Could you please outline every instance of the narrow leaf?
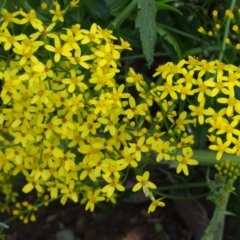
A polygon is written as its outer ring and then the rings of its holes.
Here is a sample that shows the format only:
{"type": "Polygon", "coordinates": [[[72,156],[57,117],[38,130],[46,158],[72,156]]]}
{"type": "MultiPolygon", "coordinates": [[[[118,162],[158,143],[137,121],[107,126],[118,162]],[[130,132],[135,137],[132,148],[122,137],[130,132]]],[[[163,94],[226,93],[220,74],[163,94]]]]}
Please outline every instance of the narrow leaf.
{"type": "Polygon", "coordinates": [[[161,36],[173,46],[178,56],[179,60],[181,59],[181,49],[176,39],[172,36],[170,32],[169,32],[161,26],[159,25],[157,25],[157,31],[159,34],[161,36]]]}
{"type": "Polygon", "coordinates": [[[2,10],[4,7],[6,3],[6,0],[1,0],[0,3],[0,20],[2,16],[2,10]]]}
{"type": "Polygon", "coordinates": [[[156,8],[155,1],[153,0],[138,0],[138,9],[139,7],[138,15],[136,21],[136,28],[139,28],[141,41],[142,43],[143,53],[145,56],[149,66],[152,64],[153,60],[154,48],[156,40],[157,31],[156,24],[156,8]]]}
{"type": "Polygon", "coordinates": [[[156,2],[156,8],[159,10],[168,10],[177,12],[178,14],[183,15],[177,8],[171,6],[160,2],[156,2]]]}
{"type": "Polygon", "coordinates": [[[100,18],[104,18],[109,14],[109,10],[107,6],[106,7],[106,3],[102,0],[86,0],[82,2],[86,5],[86,8],[87,6],[89,12],[91,13],[93,17],[98,18],[96,17],[100,18]]]}

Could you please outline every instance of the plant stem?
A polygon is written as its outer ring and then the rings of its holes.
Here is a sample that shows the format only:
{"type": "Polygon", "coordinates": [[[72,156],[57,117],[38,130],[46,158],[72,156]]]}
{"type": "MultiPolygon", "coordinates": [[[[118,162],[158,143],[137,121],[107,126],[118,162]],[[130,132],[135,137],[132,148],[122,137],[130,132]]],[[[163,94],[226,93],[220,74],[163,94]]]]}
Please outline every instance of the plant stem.
{"type": "Polygon", "coordinates": [[[221,51],[221,47],[217,46],[205,46],[203,47],[199,47],[191,49],[185,52],[182,56],[184,58],[185,58],[190,55],[193,55],[203,52],[203,50],[210,51],[208,52],[215,51],[221,51]]]}
{"type": "MultiPolygon", "coordinates": [[[[134,59],[145,58],[145,55],[141,54],[137,55],[129,56],[125,57],[122,57],[121,60],[130,60],[134,59]]],[[[161,56],[169,56],[169,54],[168,53],[164,53],[163,51],[163,53],[159,52],[160,53],[156,53],[152,56],[156,57],[161,56]]]]}
{"type": "MultiPolygon", "coordinates": [[[[210,51],[208,52],[216,51],[220,51],[220,47],[218,46],[203,46],[205,47],[201,47],[193,48],[187,51],[183,54],[183,58],[185,58],[189,56],[190,55],[195,55],[199,53],[203,52],[203,50],[210,51]]],[[[137,55],[122,57],[121,60],[130,60],[144,58],[146,57],[142,54],[138,54],[140,55],[137,55]]],[[[169,54],[167,53],[162,52],[158,52],[153,55],[154,57],[163,56],[169,56],[169,54]]]]}
{"type": "Polygon", "coordinates": [[[205,182],[200,182],[196,183],[189,183],[177,185],[173,185],[161,187],[159,187],[156,189],[162,191],[166,190],[175,189],[180,189],[185,188],[183,189],[190,188],[205,187],[206,187],[209,185],[205,182]]]}
{"type": "Polygon", "coordinates": [[[110,29],[112,25],[115,28],[119,28],[119,27],[126,18],[128,18],[129,15],[133,10],[137,4],[138,0],[132,0],[128,6],[126,6],[122,12],[118,14],[118,15],[110,24],[107,28],[110,29]]]}
{"type": "Polygon", "coordinates": [[[156,190],[153,191],[153,192],[163,197],[166,197],[170,199],[183,200],[191,200],[199,198],[202,198],[208,196],[210,192],[209,192],[202,194],[197,195],[183,196],[175,196],[167,194],[164,193],[156,190]]]}
{"type": "Polygon", "coordinates": [[[158,23],[158,25],[172,32],[174,32],[178,34],[186,37],[189,38],[193,39],[199,42],[203,42],[203,41],[202,39],[195,36],[191,34],[189,34],[187,33],[176,29],[163,24],[158,23]]]}
{"type": "MultiPolygon", "coordinates": [[[[225,40],[227,37],[229,32],[230,24],[230,19],[228,18],[225,25],[224,31],[224,35],[222,40],[222,44],[221,47],[222,51],[220,52],[218,60],[221,61],[222,61],[224,52],[225,52],[226,45],[225,40]]],[[[236,0],[232,0],[231,3],[229,10],[232,12],[235,5],[236,0]]]]}
{"type": "Polygon", "coordinates": [[[216,164],[224,162],[225,160],[229,160],[232,163],[240,163],[240,160],[238,156],[230,154],[224,153],[221,159],[222,160],[217,161],[216,158],[216,152],[207,150],[194,150],[194,154],[192,158],[197,160],[198,161],[200,165],[205,166],[213,166],[216,164]]]}

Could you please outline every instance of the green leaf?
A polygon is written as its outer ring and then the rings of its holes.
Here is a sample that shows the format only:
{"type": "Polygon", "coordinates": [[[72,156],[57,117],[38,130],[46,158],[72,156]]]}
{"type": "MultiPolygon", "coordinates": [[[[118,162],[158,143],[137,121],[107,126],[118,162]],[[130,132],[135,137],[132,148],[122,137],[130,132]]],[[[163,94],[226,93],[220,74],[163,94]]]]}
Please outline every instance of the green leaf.
{"type": "Polygon", "coordinates": [[[174,11],[181,15],[183,15],[178,9],[169,5],[165,4],[161,2],[156,2],[156,8],[159,10],[167,10],[174,11]]]}
{"type": "Polygon", "coordinates": [[[155,2],[154,0],[138,0],[138,9],[139,7],[138,15],[136,21],[136,28],[139,28],[141,41],[142,43],[143,53],[145,56],[148,63],[148,67],[152,64],[153,60],[154,47],[156,42],[157,31],[156,24],[156,11],[157,13],[155,2]]]}
{"type": "Polygon", "coordinates": [[[4,7],[6,3],[6,0],[1,0],[0,3],[0,19],[2,16],[2,10],[4,7]]]}
{"type": "Polygon", "coordinates": [[[104,0],[104,1],[109,9],[110,10],[110,14],[113,15],[115,15],[121,12],[126,5],[128,4],[129,0],[104,0]]]}
{"type": "Polygon", "coordinates": [[[157,31],[159,34],[161,36],[172,45],[176,52],[180,61],[181,58],[181,49],[177,41],[170,32],[169,32],[161,26],[159,25],[157,25],[157,31]]]}
{"type": "Polygon", "coordinates": [[[82,1],[85,5],[93,17],[97,18],[101,18],[102,19],[109,15],[109,10],[106,4],[103,0],[84,0],[86,1],[82,1]]]}

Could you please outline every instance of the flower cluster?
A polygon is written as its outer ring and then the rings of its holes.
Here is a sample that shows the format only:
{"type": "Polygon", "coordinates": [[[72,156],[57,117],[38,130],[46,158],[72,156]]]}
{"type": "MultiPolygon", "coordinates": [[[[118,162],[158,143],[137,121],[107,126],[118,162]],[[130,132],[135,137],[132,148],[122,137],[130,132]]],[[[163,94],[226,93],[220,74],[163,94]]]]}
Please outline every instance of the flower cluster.
{"type": "Polygon", "coordinates": [[[228,160],[225,161],[219,164],[216,164],[217,173],[215,175],[215,180],[213,181],[209,181],[209,186],[211,190],[211,194],[208,198],[212,201],[217,205],[224,205],[226,204],[228,200],[229,194],[234,192],[235,190],[234,184],[236,179],[239,177],[240,173],[240,167],[239,163],[232,163],[228,160]]]}
{"type": "Polygon", "coordinates": [[[238,50],[240,49],[240,38],[239,23],[240,19],[239,16],[240,10],[239,8],[237,12],[232,12],[231,10],[227,9],[224,16],[218,17],[219,13],[216,9],[212,12],[213,20],[212,25],[212,30],[207,31],[206,29],[201,26],[198,28],[198,32],[202,33],[201,34],[216,38],[217,41],[221,41],[220,38],[221,30],[225,28],[222,26],[224,26],[228,19],[231,23],[231,30],[233,30],[228,32],[232,33],[228,35],[224,40],[226,44],[233,47],[238,50]]]}
{"type": "MultiPolygon", "coordinates": [[[[103,29],[94,22],[89,29],[82,28],[80,24],[59,28],[55,21],[63,22],[64,10],[60,10],[60,5],[56,3],[54,9],[49,11],[53,16],[50,24],[41,21],[33,9],[28,12],[21,10],[11,13],[3,8],[2,13],[0,45],[4,51],[0,64],[0,79],[2,83],[0,118],[1,129],[0,170],[3,177],[2,185],[9,178],[23,176],[26,182],[22,189],[27,194],[34,189],[42,195],[47,192],[52,200],[59,198],[63,205],[70,199],[75,202],[86,203],[86,209],[93,211],[96,203],[102,200],[115,202],[116,191],[125,191],[124,183],[130,168],[136,168],[141,160],[146,159],[146,153],[150,151],[150,139],[147,147],[143,131],[141,137],[133,139],[135,123],[139,127],[145,122],[141,120],[149,111],[144,91],[142,103],[136,103],[135,99],[128,93],[124,92],[125,84],[117,83],[116,76],[120,71],[118,66],[121,52],[126,49],[131,50],[129,43],[120,38],[120,45],[111,30],[103,29]],[[22,33],[17,34],[19,25],[26,27],[31,31],[29,35],[22,33]]],[[[128,81],[135,81],[136,76],[142,77],[133,72],[128,76],[128,81]]],[[[9,190],[1,192],[8,198],[9,190]]],[[[20,215],[17,209],[13,214],[20,215]]],[[[11,185],[10,191],[14,192],[11,185]]],[[[22,205],[17,203],[18,208],[22,205]]],[[[144,82],[143,78],[140,83],[144,82]]]]}
{"type": "MultiPolygon", "coordinates": [[[[60,5],[56,3],[54,9],[50,10],[51,18],[50,24],[41,21],[33,9],[26,13],[22,10],[11,13],[4,9],[0,30],[0,46],[5,50],[0,62],[1,99],[2,103],[0,110],[0,129],[2,133],[0,139],[0,171],[4,179],[23,176],[26,182],[22,190],[27,194],[34,189],[41,195],[49,193],[51,199],[59,199],[63,205],[69,200],[86,204],[86,210],[93,211],[97,202],[104,201],[115,202],[116,193],[125,191],[125,182],[130,170],[136,174],[137,183],[131,188],[134,192],[140,190],[153,201],[148,212],[154,211],[157,206],[165,206],[160,197],[156,201],[153,195],[157,186],[149,180],[151,174],[143,168],[155,157],[156,162],[166,161],[176,163],[176,173],[189,174],[188,165],[197,165],[198,161],[193,158],[194,136],[191,131],[197,125],[207,124],[209,133],[210,149],[217,150],[217,160],[224,152],[240,155],[240,144],[238,124],[240,118],[239,111],[239,101],[236,97],[236,88],[239,88],[240,68],[217,61],[200,60],[191,57],[176,64],[169,62],[157,68],[154,77],[159,76],[157,82],[147,83],[142,75],[130,68],[125,83],[118,78],[121,54],[123,50],[131,50],[129,43],[114,36],[110,30],[104,29],[94,23],[87,29],[82,28],[80,24],[60,28],[56,21],[63,22],[65,10],[60,10],[60,5]],[[31,33],[26,35],[17,31],[18,25],[24,25],[31,33]],[[159,111],[153,111],[154,106],[158,106],[159,111]],[[131,92],[138,92],[135,97],[131,92]],[[126,86],[131,90],[126,92],[126,86]]],[[[14,215],[21,214],[15,210],[14,215]]],[[[31,209],[36,209],[31,204],[31,209]]]]}
{"type": "MultiPolygon", "coordinates": [[[[150,91],[153,91],[159,100],[166,99],[170,94],[170,98],[174,100],[173,105],[180,101],[186,100],[190,103],[188,106],[194,124],[199,124],[208,126],[208,136],[210,143],[209,149],[217,151],[216,159],[220,160],[224,152],[240,156],[240,140],[239,135],[240,131],[239,126],[240,113],[239,111],[240,101],[238,100],[237,93],[239,90],[240,85],[239,81],[240,75],[240,67],[230,64],[225,64],[217,60],[211,61],[201,60],[200,62],[197,58],[189,57],[188,61],[183,60],[176,65],[168,63],[159,67],[155,75],[161,75],[162,79],[167,79],[163,86],[156,86],[156,88],[150,91]],[[171,78],[177,74],[178,74],[175,81],[171,78]]],[[[176,121],[176,126],[182,124],[182,128],[184,122],[188,118],[186,114],[181,113],[182,117],[178,118],[182,121],[176,121]]]]}

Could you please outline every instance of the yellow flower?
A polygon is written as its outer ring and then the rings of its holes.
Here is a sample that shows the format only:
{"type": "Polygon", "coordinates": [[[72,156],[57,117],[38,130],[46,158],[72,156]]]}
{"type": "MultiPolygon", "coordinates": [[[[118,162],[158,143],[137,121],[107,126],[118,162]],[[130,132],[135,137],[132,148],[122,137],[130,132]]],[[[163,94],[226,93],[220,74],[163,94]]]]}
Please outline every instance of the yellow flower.
{"type": "Polygon", "coordinates": [[[93,23],[89,31],[87,30],[81,30],[81,31],[83,34],[83,39],[81,41],[82,44],[88,44],[90,42],[95,42],[96,44],[100,44],[101,42],[101,40],[99,40],[103,37],[101,35],[97,33],[97,24],[95,23],[93,23]]]}
{"type": "Polygon", "coordinates": [[[168,95],[170,95],[172,99],[177,100],[178,98],[177,94],[176,94],[178,87],[174,85],[170,84],[172,83],[165,82],[163,86],[157,86],[156,89],[157,90],[161,92],[160,99],[161,100],[165,99],[168,95]]]}
{"type": "Polygon", "coordinates": [[[52,93],[54,91],[48,89],[44,83],[45,82],[39,82],[39,83],[32,86],[31,88],[31,92],[35,94],[34,95],[31,100],[31,102],[32,104],[41,102],[51,107],[51,101],[49,101],[49,97],[52,93]]]}
{"type": "Polygon", "coordinates": [[[236,25],[233,25],[232,30],[236,32],[238,32],[238,29],[239,31],[238,25],[234,24],[236,25]]]}
{"type": "Polygon", "coordinates": [[[225,38],[225,43],[229,45],[231,45],[231,40],[229,38],[225,38]]]}
{"type": "Polygon", "coordinates": [[[49,181],[44,184],[48,187],[47,189],[50,193],[51,199],[56,199],[58,197],[58,193],[61,188],[61,184],[56,180],[54,181],[49,181]]]}
{"type": "Polygon", "coordinates": [[[22,55],[22,56],[19,62],[19,65],[22,66],[28,61],[26,60],[30,60],[33,64],[38,64],[38,62],[39,62],[37,57],[32,53],[38,49],[36,48],[27,48],[27,49],[22,45],[15,43],[17,44],[15,48],[13,48],[13,50],[16,54],[21,55],[22,55]]]}
{"type": "Polygon", "coordinates": [[[189,159],[192,157],[193,153],[193,151],[188,148],[183,148],[182,150],[183,156],[181,155],[177,155],[176,159],[180,162],[179,163],[177,167],[177,173],[180,173],[182,170],[187,177],[189,174],[187,165],[197,165],[198,163],[198,161],[194,159],[189,159]]]}
{"type": "Polygon", "coordinates": [[[40,185],[44,182],[41,180],[35,180],[34,178],[28,177],[25,179],[29,182],[23,187],[22,191],[25,193],[28,193],[34,189],[34,188],[39,192],[41,193],[43,190],[42,186],[40,185]]]}
{"type": "Polygon", "coordinates": [[[187,113],[188,112],[185,111],[181,112],[181,113],[178,119],[175,120],[177,121],[175,121],[178,127],[181,131],[185,131],[185,127],[184,125],[188,124],[192,121],[189,119],[190,120],[186,120],[187,114],[187,113]]]}
{"type": "Polygon", "coordinates": [[[81,38],[82,40],[82,35],[80,34],[78,34],[74,36],[71,30],[69,29],[67,29],[67,34],[61,34],[60,37],[62,40],[66,42],[66,46],[70,47],[68,48],[76,49],[74,50],[80,49],[79,45],[77,44],[77,40],[78,42],[81,38]]]}
{"type": "Polygon", "coordinates": [[[112,175],[117,178],[120,178],[120,174],[119,172],[124,169],[123,168],[120,160],[105,159],[101,161],[103,162],[102,163],[101,166],[104,173],[103,177],[105,178],[109,178],[112,175]]]}
{"type": "Polygon", "coordinates": [[[80,127],[79,125],[78,131],[81,132],[81,137],[84,138],[90,134],[91,133],[92,135],[96,135],[96,131],[101,125],[100,123],[96,122],[95,123],[93,119],[92,119],[90,115],[87,118],[87,122],[82,123],[80,127]]]}
{"type": "Polygon", "coordinates": [[[106,86],[110,87],[114,87],[115,86],[113,76],[114,78],[115,74],[114,72],[104,73],[102,69],[98,66],[95,73],[94,72],[89,80],[90,83],[95,84],[94,90],[98,91],[104,87],[106,86]]]}
{"type": "Polygon", "coordinates": [[[88,143],[89,144],[86,144],[80,145],[78,149],[77,150],[81,153],[85,155],[83,159],[83,162],[87,164],[88,162],[93,161],[99,162],[100,160],[104,158],[104,155],[102,151],[100,151],[104,149],[104,146],[102,142],[101,143],[101,138],[95,137],[90,137],[87,139],[88,143]]]}
{"type": "Polygon", "coordinates": [[[4,50],[7,51],[13,47],[14,46],[15,48],[18,47],[17,42],[20,40],[22,40],[26,38],[26,35],[22,34],[16,36],[12,35],[11,35],[7,29],[7,27],[2,34],[0,38],[0,42],[3,42],[4,44],[4,50]]]}
{"type": "Polygon", "coordinates": [[[2,16],[0,20],[1,23],[2,21],[0,29],[1,31],[6,29],[9,23],[12,22],[19,24],[19,20],[20,21],[18,18],[14,18],[18,15],[19,15],[19,12],[17,11],[13,13],[8,12],[4,7],[2,10],[2,16]]]}
{"type": "Polygon", "coordinates": [[[96,182],[96,177],[95,172],[93,167],[88,165],[89,164],[85,164],[82,162],[81,161],[79,165],[81,168],[82,171],[79,178],[81,181],[84,180],[88,175],[90,179],[94,182],[96,182]]]}
{"type": "Polygon", "coordinates": [[[103,50],[98,50],[94,51],[94,54],[99,57],[100,57],[100,59],[98,63],[99,66],[102,67],[106,65],[106,64],[112,66],[113,68],[117,68],[117,66],[116,61],[120,58],[120,54],[117,50],[111,49],[109,42],[108,44],[107,42],[103,50]]]}
{"type": "Polygon", "coordinates": [[[51,153],[56,159],[63,158],[64,155],[63,150],[58,147],[60,143],[61,142],[57,141],[52,142],[54,141],[51,142],[47,140],[44,140],[43,143],[45,147],[44,151],[43,149],[43,154],[47,153],[51,153]]]}
{"type": "Polygon", "coordinates": [[[5,70],[3,74],[4,81],[4,85],[2,86],[1,97],[3,99],[3,103],[6,104],[11,101],[12,97],[17,94],[16,86],[21,84],[21,80],[16,76],[17,72],[16,70],[10,70],[12,71],[5,70]]]}
{"type": "Polygon", "coordinates": [[[129,42],[125,41],[121,38],[120,39],[121,43],[120,47],[119,45],[115,45],[115,49],[123,49],[132,50],[131,45],[130,46],[129,42]]]}
{"type": "Polygon", "coordinates": [[[148,152],[149,150],[147,146],[145,144],[144,146],[145,138],[144,136],[143,136],[138,139],[137,143],[129,143],[130,147],[128,150],[129,152],[134,154],[137,161],[140,161],[142,156],[142,152],[148,152]]]}
{"type": "Polygon", "coordinates": [[[99,122],[104,125],[106,125],[105,129],[104,127],[104,132],[105,132],[109,131],[112,136],[114,136],[116,132],[116,130],[115,126],[118,122],[119,118],[113,115],[110,115],[110,119],[104,118],[98,118],[98,122],[99,122]]]}
{"type": "Polygon", "coordinates": [[[124,186],[122,186],[119,182],[119,178],[113,177],[115,178],[107,178],[103,176],[104,179],[108,184],[102,188],[102,191],[103,193],[107,193],[107,197],[110,198],[113,194],[116,188],[119,191],[123,191],[125,190],[124,186]]]}
{"type": "Polygon", "coordinates": [[[206,32],[203,27],[200,26],[197,30],[199,32],[203,34],[206,34],[206,32]]]}
{"type": "Polygon", "coordinates": [[[229,148],[228,148],[231,143],[231,141],[227,141],[223,143],[221,138],[219,137],[217,137],[217,140],[216,145],[211,145],[210,144],[209,149],[212,150],[218,151],[216,156],[216,160],[220,160],[224,152],[232,154],[233,153],[233,149],[229,148]]]}
{"type": "Polygon", "coordinates": [[[148,209],[148,213],[154,212],[157,206],[164,207],[165,205],[166,204],[162,201],[160,201],[164,198],[158,198],[160,199],[153,200],[148,209]]]}
{"type": "Polygon", "coordinates": [[[172,151],[175,149],[172,147],[170,147],[170,142],[168,141],[163,142],[164,141],[160,140],[161,142],[156,148],[156,151],[158,155],[157,156],[156,161],[159,162],[162,160],[170,160],[172,153],[172,151]]]}
{"type": "Polygon", "coordinates": [[[118,160],[122,163],[122,167],[125,168],[130,165],[134,168],[135,168],[139,165],[138,164],[135,160],[135,156],[134,158],[133,154],[130,153],[128,148],[126,146],[123,151],[122,149],[121,155],[122,155],[120,160],[118,160]]]}
{"type": "Polygon", "coordinates": [[[230,19],[234,19],[234,15],[231,11],[231,10],[228,9],[225,11],[225,15],[230,19]]]}
{"type": "Polygon", "coordinates": [[[89,103],[94,105],[95,107],[94,114],[98,114],[100,111],[103,115],[106,114],[112,107],[113,101],[112,99],[108,99],[106,98],[106,94],[101,94],[99,99],[98,100],[94,99],[90,100],[89,103]]]}
{"type": "Polygon", "coordinates": [[[133,83],[136,87],[137,90],[140,91],[142,90],[142,87],[140,86],[144,86],[146,84],[144,80],[143,75],[135,72],[133,69],[133,68],[130,67],[128,75],[130,76],[126,78],[126,82],[131,83],[133,83]]]}
{"type": "Polygon", "coordinates": [[[40,36],[44,37],[42,38],[50,37],[48,38],[53,38],[57,37],[57,34],[55,33],[51,33],[51,30],[55,27],[56,23],[53,23],[49,25],[50,26],[45,27],[42,25],[38,25],[38,29],[37,29],[38,31],[30,35],[30,37],[36,39],[40,36]]]}
{"type": "Polygon", "coordinates": [[[78,4],[80,0],[72,0],[71,2],[70,0],[70,5],[72,8],[77,7],[78,7],[77,3],[78,4]]]}
{"type": "Polygon", "coordinates": [[[127,146],[127,141],[129,141],[133,138],[132,137],[126,130],[127,125],[126,124],[122,124],[117,130],[116,128],[116,133],[113,139],[115,139],[117,141],[116,145],[117,149],[119,149],[121,144],[124,144],[122,145],[127,146]]]}
{"type": "Polygon", "coordinates": [[[61,58],[61,55],[68,57],[72,56],[71,52],[69,52],[73,49],[72,48],[65,44],[62,47],[60,41],[58,37],[55,37],[54,40],[54,46],[49,45],[45,45],[45,47],[47,50],[55,53],[54,57],[54,61],[57,62],[59,62],[61,58]]]}
{"type": "Polygon", "coordinates": [[[240,101],[236,98],[235,98],[233,94],[235,94],[231,92],[229,95],[229,98],[219,98],[218,97],[217,102],[224,104],[227,104],[227,116],[232,116],[233,114],[234,109],[236,111],[240,111],[237,109],[240,109],[240,101]]]}
{"type": "Polygon", "coordinates": [[[129,96],[129,102],[130,108],[129,108],[125,111],[125,115],[126,114],[128,119],[131,119],[135,116],[139,115],[144,116],[146,115],[146,110],[147,112],[148,108],[147,104],[143,103],[138,105],[136,105],[136,103],[135,99],[131,96],[130,98],[129,96]]]}
{"type": "Polygon", "coordinates": [[[236,49],[239,50],[240,50],[240,43],[236,44],[236,49]]]}
{"type": "Polygon", "coordinates": [[[30,22],[33,27],[33,28],[38,29],[40,25],[42,25],[43,24],[41,20],[38,19],[36,15],[35,10],[31,9],[29,13],[26,13],[21,10],[19,12],[23,17],[19,22],[19,24],[24,24],[28,22],[30,22]]]}
{"type": "Polygon", "coordinates": [[[68,57],[68,58],[72,64],[76,65],[80,65],[82,67],[86,69],[89,69],[90,65],[91,64],[86,63],[86,61],[92,59],[92,56],[88,55],[82,55],[81,52],[81,48],[78,49],[74,51],[74,56],[70,57],[68,57]]]}
{"type": "Polygon", "coordinates": [[[209,80],[204,81],[204,84],[209,87],[213,87],[213,89],[211,91],[211,95],[209,96],[214,97],[220,92],[220,91],[224,93],[226,95],[230,94],[229,93],[229,92],[228,88],[225,88],[229,85],[228,84],[227,82],[223,82],[223,78],[222,73],[220,73],[218,72],[215,82],[213,78],[207,79],[209,80]]]}
{"type": "Polygon", "coordinates": [[[153,77],[155,77],[161,74],[163,78],[164,75],[166,77],[167,72],[168,74],[169,68],[169,63],[165,63],[167,64],[159,65],[156,70],[156,71],[153,75],[153,77]]]}
{"type": "Polygon", "coordinates": [[[91,209],[89,210],[92,212],[93,212],[95,207],[95,204],[100,201],[104,201],[106,199],[103,197],[98,195],[101,193],[101,190],[97,190],[94,192],[88,192],[87,196],[88,200],[87,204],[86,205],[85,210],[91,209]]]}
{"type": "MultiPolygon", "coordinates": [[[[187,86],[190,90],[192,87],[192,85],[197,85],[197,80],[193,77],[194,73],[195,73],[193,69],[189,71],[188,71],[184,68],[183,67],[182,72],[183,77],[178,79],[177,82],[178,84],[182,84],[182,83],[186,84],[186,88],[187,86]]],[[[195,64],[191,61],[195,61],[195,59],[190,56],[189,57],[189,63],[188,67],[192,65],[193,65],[195,64]]]]}
{"type": "Polygon", "coordinates": [[[64,185],[61,190],[61,192],[63,195],[60,201],[63,205],[65,204],[68,198],[72,199],[75,202],[79,201],[78,200],[78,195],[76,191],[75,190],[75,181],[71,180],[68,186],[68,187],[64,185]]]}
{"type": "Polygon", "coordinates": [[[232,142],[233,134],[238,136],[240,135],[240,131],[238,130],[236,126],[238,125],[239,121],[239,120],[234,119],[236,120],[233,120],[230,124],[227,120],[223,122],[222,123],[219,130],[215,133],[218,135],[225,133],[226,133],[226,135],[227,141],[228,141],[232,142]]]}
{"type": "Polygon", "coordinates": [[[186,65],[186,60],[182,59],[183,60],[179,61],[177,65],[172,63],[171,61],[168,65],[168,68],[166,72],[162,74],[163,79],[167,78],[166,79],[168,84],[172,85],[173,79],[174,76],[178,74],[181,74],[184,68],[183,67],[185,63],[186,65]]]}
{"type": "Polygon", "coordinates": [[[43,10],[47,9],[48,6],[46,2],[42,2],[41,5],[41,7],[43,10]]]}
{"type": "Polygon", "coordinates": [[[200,124],[202,125],[204,122],[204,114],[207,114],[207,110],[205,109],[204,108],[205,100],[204,100],[200,102],[199,106],[189,105],[189,109],[193,112],[190,113],[192,117],[193,116],[197,116],[198,118],[199,125],[200,124]]]}
{"type": "Polygon", "coordinates": [[[216,69],[215,62],[213,61],[208,62],[208,61],[204,59],[205,60],[201,60],[195,68],[194,70],[197,71],[201,71],[198,74],[198,80],[199,82],[199,78],[200,80],[201,78],[206,72],[215,73],[216,73],[216,69]]]}
{"type": "Polygon", "coordinates": [[[143,191],[146,196],[148,196],[149,192],[149,189],[155,189],[157,188],[155,184],[149,181],[148,180],[150,175],[148,171],[145,171],[143,175],[141,176],[142,175],[137,175],[136,178],[138,182],[138,183],[134,185],[132,191],[135,192],[141,189],[141,187],[143,191]]]}
{"type": "Polygon", "coordinates": [[[213,17],[217,17],[218,15],[218,11],[216,10],[215,9],[212,13],[213,17]]]}
{"type": "Polygon", "coordinates": [[[180,94],[181,100],[185,100],[188,95],[192,95],[195,93],[191,90],[191,86],[190,85],[184,86],[180,84],[176,87],[178,87],[178,91],[180,94]]]}
{"type": "Polygon", "coordinates": [[[225,81],[227,81],[229,90],[230,90],[231,94],[234,94],[234,88],[235,86],[240,87],[240,83],[239,78],[240,80],[240,74],[234,71],[235,70],[234,68],[229,66],[228,72],[228,76],[224,76],[221,78],[225,81]]]}
{"type": "Polygon", "coordinates": [[[62,22],[64,21],[63,14],[65,11],[61,11],[60,6],[61,5],[57,4],[55,5],[56,9],[54,10],[50,10],[49,12],[54,15],[52,19],[52,22],[56,22],[58,19],[61,23],[62,22]]]}
{"type": "Polygon", "coordinates": [[[89,87],[81,81],[84,79],[84,75],[81,75],[77,76],[77,74],[75,70],[76,69],[71,69],[70,72],[70,76],[67,78],[65,78],[61,81],[65,84],[69,84],[68,88],[68,92],[72,93],[73,92],[77,89],[75,88],[78,87],[82,93],[83,92],[89,87]]]}
{"type": "MultiPolygon", "coordinates": [[[[105,41],[111,43],[112,40],[117,40],[117,39],[116,37],[112,35],[113,31],[107,29],[103,29],[99,26],[97,26],[97,31],[105,41]]],[[[115,48],[115,45],[114,46],[115,48]]]]}

